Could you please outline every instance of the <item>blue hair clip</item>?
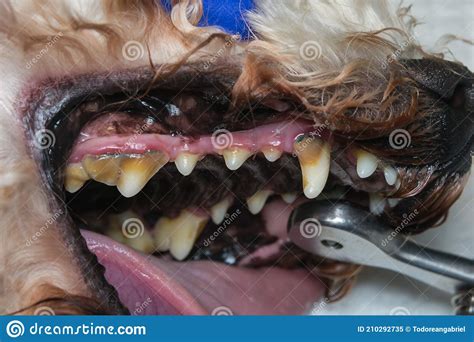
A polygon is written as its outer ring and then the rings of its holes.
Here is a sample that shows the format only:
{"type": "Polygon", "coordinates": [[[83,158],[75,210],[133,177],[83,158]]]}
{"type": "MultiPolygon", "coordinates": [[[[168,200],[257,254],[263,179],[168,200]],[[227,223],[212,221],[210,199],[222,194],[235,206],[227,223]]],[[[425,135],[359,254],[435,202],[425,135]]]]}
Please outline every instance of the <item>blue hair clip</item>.
{"type": "MultiPolygon", "coordinates": [[[[199,23],[199,26],[217,26],[221,28],[226,32],[230,34],[236,34],[240,35],[241,39],[245,40],[250,38],[250,33],[245,20],[244,13],[254,8],[254,0],[203,0],[203,15],[199,23]]],[[[164,6],[169,12],[171,9],[171,0],[161,0],[164,6]]]]}

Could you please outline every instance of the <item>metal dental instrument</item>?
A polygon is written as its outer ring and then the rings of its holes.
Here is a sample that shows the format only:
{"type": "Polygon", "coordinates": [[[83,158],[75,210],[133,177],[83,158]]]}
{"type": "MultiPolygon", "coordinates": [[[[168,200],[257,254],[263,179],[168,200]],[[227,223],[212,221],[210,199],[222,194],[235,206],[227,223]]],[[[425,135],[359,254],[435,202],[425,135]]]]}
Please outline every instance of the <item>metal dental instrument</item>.
{"type": "Polygon", "coordinates": [[[408,237],[381,222],[378,218],[363,208],[348,202],[342,201],[335,202],[314,200],[303,204],[293,210],[288,222],[288,236],[293,243],[310,253],[334,260],[392,270],[423,282],[453,295],[453,305],[458,314],[474,314],[474,260],[432,249],[419,245],[408,237]]]}

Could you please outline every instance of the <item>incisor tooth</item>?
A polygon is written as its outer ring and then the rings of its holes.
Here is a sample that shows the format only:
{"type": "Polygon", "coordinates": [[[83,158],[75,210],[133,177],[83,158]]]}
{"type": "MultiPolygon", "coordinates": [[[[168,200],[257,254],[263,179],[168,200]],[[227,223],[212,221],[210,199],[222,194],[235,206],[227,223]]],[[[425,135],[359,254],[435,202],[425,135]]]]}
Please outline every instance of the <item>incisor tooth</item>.
{"type": "Polygon", "coordinates": [[[294,146],[294,150],[299,160],[302,172],[303,190],[306,197],[311,199],[317,197],[323,190],[328,178],[330,166],[330,145],[321,139],[310,136],[306,136],[296,140],[294,146]]]}
{"type": "Polygon", "coordinates": [[[219,224],[223,221],[228,210],[232,203],[232,199],[230,197],[226,198],[225,198],[211,207],[210,211],[212,220],[215,224],[219,224]]]}
{"type": "Polygon", "coordinates": [[[105,156],[104,157],[86,156],[82,161],[82,165],[90,177],[91,178],[96,181],[111,186],[116,185],[118,178],[120,170],[120,159],[122,158],[105,156]]]}
{"type": "Polygon", "coordinates": [[[65,188],[69,193],[74,193],[80,189],[86,181],[90,179],[89,175],[86,172],[80,163],[69,164],[66,168],[65,173],[65,188]]]}
{"type": "Polygon", "coordinates": [[[369,204],[370,210],[373,214],[378,215],[382,214],[384,210],[386,204],[386,200],[381,194],[377,193],[369,193],[369,204]]]}
{"type": "Polygon", "coordinates": [[[396,183],[398,176],[396,169],[391,166],[385,166],[384,169],[384,176],[387,183],[387,184],[392,186],[396,183]]]}
{"type": "Polygon", "coordinates": [[[284,193],[286,194],[282,194],[281,196],[284,202],[288,203],[286,204],[291,204],[296,200],[298,195],[295,193],[284,193]]]}
{"type": "Polygon", "coordinates": [[[260,190],[262,191],[257,191],[255,194],[248,198],[247,199],[247,205],[250,212],[255,215],[259,213],[263,208],[268,198],[273,192],[269,190],[260,190]]]}
{"type": "Polygon", "coordinates": [[[174,162],[178,170],[182,175],[187,176],[192,173],[193,170],[196,164],[200,157],[199,155],[185,152],[180,152],[177,156],[174,162]]]}
{"type": "Polygon", "coordinates": [[[117,183],[117,187],[120,193],[125,197],[132,197],[139,193],[150,179],[169,161],[169,157],[165,153],[159,152],[154,152],[145,154],[137,158],[124,158],[120,165],[121,173],[117,183]]]}
{"type": "Polygon", "coordinates": [[[262,149],[262,152],[267,160],[270,162],[273,162],[277,160],[281,157],[282,153],[278,148],[271,146],[262,149]]]}
{"type": "Polygon", "coordinates": [[[227,168],[231,170],[236,170],[250,157],[252,153],[249,151],[245,149],[239,148],[233,147],[235,148],[230,148],[226,149],[222,152],[227,168]]]}
{"type": "Polygon", "coordinates": [[[360,178],[366,178],[371,176],[375,171],[377,169],[378,161],[377,157],[367,151],[360,149],[355,150],[355,155],[357,159],[357,173],[360,178]]]}

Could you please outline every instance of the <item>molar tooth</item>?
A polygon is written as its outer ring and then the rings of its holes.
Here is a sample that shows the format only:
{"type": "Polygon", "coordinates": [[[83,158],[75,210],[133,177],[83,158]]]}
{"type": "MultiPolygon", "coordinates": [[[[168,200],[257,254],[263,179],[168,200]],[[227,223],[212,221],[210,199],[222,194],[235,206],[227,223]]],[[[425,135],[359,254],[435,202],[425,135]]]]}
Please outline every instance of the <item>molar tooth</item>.
{"type": "Polygon", "coordinates": [[[252,154],[251,152],[245,149],[235,147],[233,148],[224,149],[222,153],[224,157],[225,163],[228,169],[233,170],[237,170],[252,154]]]}
{"type": "Polygon", "coordinates": [[[178,170],[182,175],[187,176],[192,173],[193,170],[196,164],[200,157],[199,155],[185,152],[180,152],[177,156],[174,162],[178,170]]]}
{"type": "Polygon", "coordinates": [[[159,152],[152,152],[154,153],[149,153],[137,158],[124,158],[120,165],[121,173],[117,183],[117,187],[119,191],[123,196],[128,198],[134,196],[141,191],[148,181],[169,161],[169,157],[165,153],[159,152]]]}
{"type": "Polygon", "coordinates": [[[377,193],[369,193],[369,204],[370,210],[373,214],[378,215],[382,214],[384,210],[386,204],[386,200],[381,194],[377,193]]]}
{"type": "Polygon", "coordinates": [[[357,165],[356,167],[358,176],[361,178],[367,178],[371,176],[375,171],[377,169],[378,161],[377,157],[367,151],[360,149],[355,150],[355,155],[357,159],[357,165]]]}
{"type": "Polygon", "coordinates": [[[282,153],[278,148],[271,146],[270,147],[266,147],[262,149],[262,153],[263,153],[265,157],[269,162],[273,162],[277,160],[281,157],[282,153]]]}
{"type": "Polygon", "coordinates": [[[228,197],[222,200],[211,207],[210,211],[212,220],[216,225],[220,224],[224,219],[227,212],[232,203],[232,198],[228,197]]]}
{"type": "Polygon", "coordinates": [[[120,170],[120,158],[116,157],[104,156],[105,157],[86,156],[82,161],[82,165],[84,169],[91,178],[96,181],[111,186],[116,185],[120,170]]]}
{"type": "Polygon", "coordinates": [[[395,168],[394,168],[391,166],[385,166],[384,169],[384,176],[386,181],[388,185],[392,186],[395,185],[396,182],[398,177],[398,173],[395,168]]]}
{"type": "Polygon", "coordinates": [[[319,138],[310,136],[305,136],[305,137],[297,139],[294,144],[294,150],[299,160],[302,172],[303,190],[306,197],[310,199],[317,197],[323,190],[328,178],[330,166],[330,144],[319,138]]]}
{"type": "Polygon", "coordinates": [[[282,194],[281,196],[284,202],[288,203],[286,204],[291,204],[297,199],[298,195],[297,193],[284,193],[286,194],[282,194]]]}
{"type": "Polygon", "coordinates": [[[90,177],[89,176],[80,163],[72,163],[67,166],[65,172],[65,188],[67,192],[73,193],[77,192],[90,177]]]}
{"type": "Polygon", "coordinates": [[[247,205],[250,212],[255,215],[259,213],[263,208],[268,198],[273,192],[269,190],[260,190],[262,191],[258,191],[253,195],[247,199],[247,205]]]}

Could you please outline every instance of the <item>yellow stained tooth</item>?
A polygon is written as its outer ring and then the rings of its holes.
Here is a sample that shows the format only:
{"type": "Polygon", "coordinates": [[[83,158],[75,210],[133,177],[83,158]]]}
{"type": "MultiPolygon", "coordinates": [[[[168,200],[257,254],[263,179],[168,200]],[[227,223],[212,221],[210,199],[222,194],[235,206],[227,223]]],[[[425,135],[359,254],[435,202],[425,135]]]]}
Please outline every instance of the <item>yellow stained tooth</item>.
{"type": "Polygon", "coordinates": [[[317,197],[323,190],[328,178],[330,166],[330,144],[319,138],[311,136],[304,136],[296,140],[294,144],[294,151],[298,158],[302,172],[303,190],[306,197],[311,199],[317,197]]]}
{"type": "Polygon", "coordinates": [[[180,152],[177,156],[174,162],[178,170],[182,175],[187,176],[192,173],[193,170],[196,164],[200,157],[199,155],[185,152],[180,152]]]}
{"type": "Polygon", "coordinates": [[[207,217],[199,216],[187,210],[183,210],[178,217],[171,219],[172,218],[163,217],[158,221],[154,228],[155,236],[155,246],[160,251],[169,251],[174,258],[181,261],[187,257],[200,233],[201,233],[210,218],[207,217]]]}
{"type": "Polygon", "coordinates": [[[128,210],[119,214],[111,214],[108,218],[109,226],[106,235],[117,241],[122,243],[136,250],[146,253],[150,253],[154,252],[154,243],[150,232],[145,228],[144,223],[145,221],[137,214],[130,210],[128,210]]]}
{"type": "Polygon", "coordinates": [[[86,156],[82,161],[82,165],[89,176],[94,180],[98,182],[103,183],[110,186],[116,185],[118,178],[120,170],[120,158],[116,157],[102,156],[104,157],[86,156]]]}
{"type": "Polygon", "coordinates": [[[81,163],[74,163],[70,164],[66,167],[65,174],[65,190],[71,193],[74,193],[80,189],[86,181],[90,179],[89,175],[85,171],[81,163]]]}
{"type": "Polygon", "coordinates": [[[252,154],[251,152],[245,149],[239,148],[233,147],[235,148],[230,148],[223,150],[222,154],[223,154],[225,162],[226,165],[228,169],[233,170],[237,170],[252,154]]]}
{"type": "Polygon", "coordinates": [[[255,215],[259,213],[263,208],[268,198],[273,192],[269,190],[263,190],[256,192],[254,195],[247,199],[247,205],[250,212],[255,215]]]}
{"type": "Polygon", "coordinates": [[[288,203],[286,204],[291,204],[296,200],[298,195],[295,193],[284,193],[286,194],[282,194],[281,196],[284,202],[288,203]]]}
{"type": "Polygon", "coordinates": [[[282,153],[282,151],[275,147],[271,146],[270,147],[266,147],[262,149],[262,152],[267,160],[270,162],[273,162],[277,160],[281,157],[282,153]]]}
{"type": "Polygon", "coordinates": [[[208,217],[198,216],[186,210],[180,216],[180,221],[175,232],[171,238],[170,253],[174,258],[180,261],[185,259],[189,254],[196,240],[203,230],[209,219],[208,217]]]}
{"type": "Polygon", "coordinates": [[[132,197],[139,193],[150,179],[169,161],[169,157],[165,153],[159,152],[154,152],[152,153],[148,153],[136,158],[123,158],[120,166],[121,172],[117,183],[117,187],[120,193],[125,197],[132,197]]]}
{"type": "Polygon", "coordinates": [[[360,178],[368,178],[374,173],[377,168],[378,164],[378,158],[369,152],[361,149],[357,149],[354,153],[357,159],[357,163],[356,167],[357,173],[360,178]]]}
{"type": "Polygon", "coordinates": [[[225,198],[211,207],[210,211],[212,220],[215,224],[220,224],[224,219],[227,212],[232,203],[232,198],[228,197],[229,198],[225,198]]]}

